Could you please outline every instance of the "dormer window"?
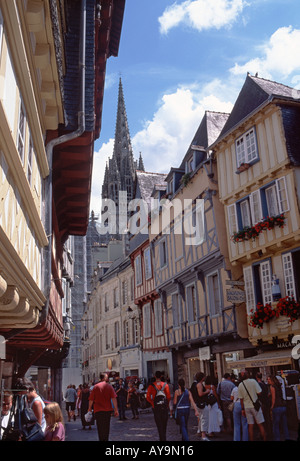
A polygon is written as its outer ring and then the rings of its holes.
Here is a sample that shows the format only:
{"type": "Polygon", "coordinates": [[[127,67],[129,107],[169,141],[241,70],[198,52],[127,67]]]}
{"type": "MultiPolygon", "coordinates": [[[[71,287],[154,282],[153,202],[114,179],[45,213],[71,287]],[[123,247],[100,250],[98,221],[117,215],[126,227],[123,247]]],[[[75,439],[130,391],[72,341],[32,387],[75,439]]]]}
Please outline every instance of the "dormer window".
{"type": "Polygon", "coordinates": [[[241,137],[236,140],[236,148],[237,168],[244,164],[248,164],[258,159],[258,152],[257,145],[255,127],[246,132],[241,137]]]}
{"type": "Polygon", "coordinates": [[[173,194],[174,192],[174,181],[173,176],[170,181],[168,183],[168,192],[169,194],[173,194]]]}
{"type": "Polygon", "coordinates": [[[194,162],[193,155],[186,163],[186,173],[189,173],[193,171],[194,167],[194,162]]]}

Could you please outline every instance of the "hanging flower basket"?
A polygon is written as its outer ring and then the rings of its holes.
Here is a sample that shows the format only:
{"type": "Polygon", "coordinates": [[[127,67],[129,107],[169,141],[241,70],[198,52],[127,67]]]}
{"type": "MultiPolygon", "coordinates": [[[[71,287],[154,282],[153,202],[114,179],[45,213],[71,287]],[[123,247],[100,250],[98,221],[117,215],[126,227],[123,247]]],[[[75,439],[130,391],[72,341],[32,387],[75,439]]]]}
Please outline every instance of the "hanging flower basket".
{"type": "Polygon", "coordinates": [[[276,216],[266,218],[256,224],[252,227],[246,227],[239,231],[234,233],[231,238],[234,243],[250,240],[255,240],[259,235],[259,234],[265,230],[269,230],[274,228],[275,226],[282,227],[285,225],[285,220],[284,213],[276,216]]]}

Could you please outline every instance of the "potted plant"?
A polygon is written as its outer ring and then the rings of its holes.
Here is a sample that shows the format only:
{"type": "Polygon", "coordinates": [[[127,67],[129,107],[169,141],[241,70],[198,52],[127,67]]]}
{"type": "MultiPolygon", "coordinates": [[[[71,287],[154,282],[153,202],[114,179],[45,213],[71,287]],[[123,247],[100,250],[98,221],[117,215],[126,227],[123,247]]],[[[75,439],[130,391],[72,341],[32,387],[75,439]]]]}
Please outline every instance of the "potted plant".
{"type": "Polygon", "coordinates": [[[251,166],[249,165],[251,164],[242,162],[237,169],[237,170],[239,173],[244,171],[248,169],[251,166]]]}
{"type": "Polygon", "coordinates": [[[276,317],[278,318],[280,315],[289,317],[291,324],[295,321],[300,318],[300,303],[295,301],[296,300],[292,297],[287,296],[287,297],[282,298],[278,301],[276,309],[276,317]]]}

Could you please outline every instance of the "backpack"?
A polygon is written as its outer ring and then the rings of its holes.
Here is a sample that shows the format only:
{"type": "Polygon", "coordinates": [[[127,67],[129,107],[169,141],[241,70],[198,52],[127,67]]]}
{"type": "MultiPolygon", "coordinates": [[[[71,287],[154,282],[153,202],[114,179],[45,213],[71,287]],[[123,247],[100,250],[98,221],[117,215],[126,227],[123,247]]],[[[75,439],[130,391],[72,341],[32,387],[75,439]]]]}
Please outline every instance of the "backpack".
{"type": "Polygon", "coordinates": [[[211,406],[213,406],[217,401],[217,400],[214,394],[213,393],[212,388],[210,392],[207,396],[207,404],[211,406]]]}
{"type": "Polygon", "coordinates": [[[166,383],[164,383],[161,389],[158,389],[155,385],[155,384],[153,385],[156,390],[156,394],[154,400],[154,408],[165,409],[167,408],[167,400],[166,396],[164,392],[165,386],[166,388],[166,383]]]}

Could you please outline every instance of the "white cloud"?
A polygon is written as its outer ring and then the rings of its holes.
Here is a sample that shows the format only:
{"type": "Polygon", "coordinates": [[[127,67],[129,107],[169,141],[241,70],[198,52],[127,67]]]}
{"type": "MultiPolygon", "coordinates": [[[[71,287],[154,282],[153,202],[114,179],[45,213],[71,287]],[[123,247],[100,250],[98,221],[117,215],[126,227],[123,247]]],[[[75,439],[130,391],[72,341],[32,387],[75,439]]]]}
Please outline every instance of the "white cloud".
{"type": "Polygon", "coordinates": [[[101,207],[101,200],[102,186],[103,182],[106,163],[109,157],[111,158],[113,153],[114,141],[112,138],[108,142],[103,144],[97,152],[94,152],[93,164],[92,183],[91,197],[90,208],[90,212],[93,210],[96,214],[100,213],[101,207]]]}
{"type": "Polygon", "coordinates": [[[260,47],[260,52],[261,56],[253,58],[243,65],[236,64],[230,71],[235,75],[244,75],[248,72],[255,74],[257,71],[261,77],[272,79],[273,78],[280,78],[284,79],[290,76],[296,71],[300,71],[300,55],[299,51],[300,47],[300,30],[290,26],[280,28],[270,37],[269,41],[264,44],[260,47]]]}
{"type": "Polygon", "coordinates": [[[144,129],[137,133],[132,139],[132,143],[135,154],[141,151],[143,158],[146,171],[160,172],[168,172],[171,166],[178,167],[189,146],[206,110],[225,112],[229,112],[232,108],[232,103],[223,99],[222,94],[227,94],[219,81],[215,80],[203,88],[197,85],[189,87],[181,87],[172,93],[163,96],[159,108],[151,120],[146,123],[144,129]]]}
{"type": "Polygon", "coordinates": [[[213,28],[219,29],[223,27],[230,27],[236,20],[247,4],[245,0],[215,0],[211,1],[205,0],[187,0],[179,4],[175,3],[167,8],[158,20],[160,24],[160,30],[162,34],[166,34],[171,29],[181,24],[186,25],[200,31],[203,30],[213,28]]]}
{"type": "MultiPolygon", "coordinates": [[[[170,168],[179,166],[203,117],[205,110],[224,112],[230,112],[236,95],[219,80],[215,79],[204,86],[197,84],[186,87],[179,87],[174,91],[163,96],[159,102],[158,109],[151,120],[145,122],[144,129],[135,134],[132,138],[132,144],[135,159],[138,159],[140,151],[143,157],[145,170],[149,172],[168,173],[170,168]],[[223,100],[226,94],[227,101],[223,100]]],[[[103,144],[98,152],[94,152],[94,159],[91,202],[90,210],[100,213],[101,207],[101,192],[107,158],[112,156],[114,142],[112,138],[108,143],[103,144]]]]}

